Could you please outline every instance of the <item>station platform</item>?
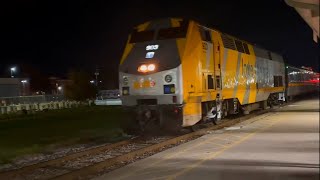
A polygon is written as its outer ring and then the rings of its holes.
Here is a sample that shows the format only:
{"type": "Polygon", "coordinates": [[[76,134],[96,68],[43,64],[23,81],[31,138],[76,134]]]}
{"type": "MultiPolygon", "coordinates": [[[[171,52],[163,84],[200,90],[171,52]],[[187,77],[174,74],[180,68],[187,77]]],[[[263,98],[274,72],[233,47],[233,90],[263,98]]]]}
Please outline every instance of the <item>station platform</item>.
{"type": "Polygon", "coordinates": [[[119,180],[123,179],[138,180],[146,179],[150,180],[161,179],[171,179],[192,180],[196,179],[233,180],[237,179],[244,180],[286,180],[319,179],[319,97],[316,98],[300,101],[275,110],[272,112],[261,115],[225,129],[214,131],[197,139],[167,150],[95,178],[95,180],[99,180],[114,179],[119,180]]]}

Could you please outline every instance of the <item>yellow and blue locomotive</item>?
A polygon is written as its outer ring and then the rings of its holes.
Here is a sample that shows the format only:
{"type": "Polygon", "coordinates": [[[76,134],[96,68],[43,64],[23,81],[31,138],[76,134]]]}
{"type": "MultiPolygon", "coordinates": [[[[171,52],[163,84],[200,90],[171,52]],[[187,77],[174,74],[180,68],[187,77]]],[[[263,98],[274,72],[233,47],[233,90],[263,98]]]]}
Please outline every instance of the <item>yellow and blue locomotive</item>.
{"type": "Polygon", "coordinates": [[[247,113],[258,108],[263,108],[285,100],[285,66],[282,56],[259,47],[214,29],[206,27],[195,21],[176,18],[165,18],[146,22],[137,26],[129,36],[119,67],[119,86],[123,106],[134,111],[133,120],[142,130],[160,128],[174,131],[182,127],[189,127],[201,122],[212,121],[216,122],[225,116],[242,112],[247,113]]]}

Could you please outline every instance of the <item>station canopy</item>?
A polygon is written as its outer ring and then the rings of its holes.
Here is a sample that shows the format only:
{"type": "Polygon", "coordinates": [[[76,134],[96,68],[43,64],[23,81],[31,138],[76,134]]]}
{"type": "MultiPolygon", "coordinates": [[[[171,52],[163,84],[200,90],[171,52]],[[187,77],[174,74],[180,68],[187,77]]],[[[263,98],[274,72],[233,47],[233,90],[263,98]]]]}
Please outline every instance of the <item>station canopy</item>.
{"type": "Polygon", "coordinates": [[[319,35],[319,0],[285,0],[286,3],[290,6],[294,8],[304,20],[310,27],[312,29],[313,33],[313,40],[318,43],[319,35]]]}

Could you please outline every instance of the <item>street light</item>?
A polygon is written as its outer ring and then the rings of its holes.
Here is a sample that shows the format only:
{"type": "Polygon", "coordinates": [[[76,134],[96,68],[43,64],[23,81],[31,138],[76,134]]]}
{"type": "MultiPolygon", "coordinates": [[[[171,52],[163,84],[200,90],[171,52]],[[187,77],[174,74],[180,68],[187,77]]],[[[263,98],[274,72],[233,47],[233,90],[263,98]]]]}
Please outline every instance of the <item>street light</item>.
{"type": "Polygon", "coordinates": [[[95,72],[96,80],[96,86],[98,86],[98,78],[99,72],[95,72]]]}
{"type": "Polygon", "coordinates": [[[25,88],[25,84],[29,82],[26,80],[21,80],[23,90],[22,88],[22,95],[25,96],[26,95],[25,88]]]}
{"type": "Polygon", "coordinates": [[[58,90],[58,94],[62,94],[62,88],[63,90],[62,86],[58,86],[57,88],[58,90]]]}
{"type": "Polygon", "coordinates": [[[16,67],[11,67],[10,70],[12,79],[14,77],[13,74],[16,70],[16,67]]]}

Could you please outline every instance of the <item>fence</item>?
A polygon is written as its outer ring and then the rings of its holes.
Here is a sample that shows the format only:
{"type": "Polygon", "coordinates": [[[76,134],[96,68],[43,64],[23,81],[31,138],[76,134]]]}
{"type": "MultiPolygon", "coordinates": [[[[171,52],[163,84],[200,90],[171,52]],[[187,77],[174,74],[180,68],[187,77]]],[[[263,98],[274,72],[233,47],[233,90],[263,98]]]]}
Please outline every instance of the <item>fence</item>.
{"type": "Polygon", "coordinates": [[[103,105],[114,106],[118,106],[122,105],[122,103],[121,99],[106,99],[102,100],[96,100],[93,102],[97,105],[103,105]]]}
{"type": "Polygon", "coordinates": [[[21,113],[27,114],[28,113],[33,113],[39,111],[45,111],[53,109],[57,109],[72,108],[82,106],[90,106],[94,103],[93,102],[92,100],[87,102],[69,101],[50,102],[38,103],[26,104],[10,105],[4,106],[0,106],[0,115],[2,114],[21,113]]]}
{"type": "Polygon", "coordinates": [[[36,95],[34,96],[26,96],[8,97],[0,97],[0,106],[14,105],[17,104],[24,104],[41,103],[45,103],[50,102],[61,101],[65,100],[64,96],[62,95],[36,95]]]}

